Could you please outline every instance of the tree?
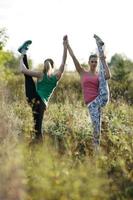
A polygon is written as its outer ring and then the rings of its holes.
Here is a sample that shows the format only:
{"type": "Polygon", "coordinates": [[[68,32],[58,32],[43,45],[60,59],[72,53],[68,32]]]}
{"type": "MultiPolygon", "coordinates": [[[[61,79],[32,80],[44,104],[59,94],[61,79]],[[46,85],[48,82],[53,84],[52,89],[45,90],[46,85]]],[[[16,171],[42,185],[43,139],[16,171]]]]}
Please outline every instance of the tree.
{"type": "Polygon", "coordinates": [[[0,28],[0,50],[2,50],[5,45],[7,41],[8,37],[6,33],[6,28],[0,28]]]}
{"type": "Polygon", "coordinates": [[[109,64],[111,66],[113,75],[112,76],[113,79],[118,81],[122,81],[127,80],[130,72],[130,68],[131,64],[133,67],[133,63],[125,57],[123,57],[123,56],[119,54],[114,54],[116,55],[112,56],[111,61],[109,64]]]}

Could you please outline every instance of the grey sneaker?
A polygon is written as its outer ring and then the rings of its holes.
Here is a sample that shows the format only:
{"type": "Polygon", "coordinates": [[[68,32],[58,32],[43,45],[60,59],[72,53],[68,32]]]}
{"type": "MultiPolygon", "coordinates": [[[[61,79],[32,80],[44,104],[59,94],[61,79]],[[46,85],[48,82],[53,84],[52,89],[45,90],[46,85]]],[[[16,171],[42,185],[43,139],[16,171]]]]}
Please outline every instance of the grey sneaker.
{"type": "Polygon", "coordinates": [[[97,45],[100,45],[101,47],[105,44],[104,43],[101,39],[100,37],[95,34],[94,33],[94,37],[96,40],[97,45]]]}

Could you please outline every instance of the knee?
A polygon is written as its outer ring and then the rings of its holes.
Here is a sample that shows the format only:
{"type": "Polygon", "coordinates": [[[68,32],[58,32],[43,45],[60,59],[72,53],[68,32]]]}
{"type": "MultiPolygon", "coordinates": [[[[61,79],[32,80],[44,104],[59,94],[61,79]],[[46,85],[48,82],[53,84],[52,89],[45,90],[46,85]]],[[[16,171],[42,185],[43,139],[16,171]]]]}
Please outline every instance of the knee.
{"type": "Polygon", "coordinates": [[[107,103],[108,105],[109,99],[109,95],[104,95],[102,98],[101,105],[102,107],[106,105],[107,103]]]}

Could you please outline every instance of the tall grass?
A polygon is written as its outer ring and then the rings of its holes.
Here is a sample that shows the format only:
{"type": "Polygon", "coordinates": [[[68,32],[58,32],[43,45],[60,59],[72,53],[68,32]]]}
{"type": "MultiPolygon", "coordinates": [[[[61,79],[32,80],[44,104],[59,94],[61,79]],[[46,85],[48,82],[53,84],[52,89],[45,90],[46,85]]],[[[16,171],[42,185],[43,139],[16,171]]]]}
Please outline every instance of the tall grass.
{"type": "Polygon", "coordinates": [[[30,107],[26,103],[24,96],[23,77],[12,78],[5,84],[1,84],[0,89],[0,167],[0,199],[5,200],[89,200],[129,200],[133,199],[133,126],[133,107],[125,102],[120,97],[117,101],[113,99],[104,110],[103,115],[101,141],[101,150],[98,156],[94,155],[92,143],[92,133],[90,119],[82,98],[80,85],[78,76],[74,74],[64,75],[51,99],[47,110],[44,115],[43,125],[45,138],[43,143],[34,143],[30,142],[34,134],[33,127],[33,121],[30,107]]]}

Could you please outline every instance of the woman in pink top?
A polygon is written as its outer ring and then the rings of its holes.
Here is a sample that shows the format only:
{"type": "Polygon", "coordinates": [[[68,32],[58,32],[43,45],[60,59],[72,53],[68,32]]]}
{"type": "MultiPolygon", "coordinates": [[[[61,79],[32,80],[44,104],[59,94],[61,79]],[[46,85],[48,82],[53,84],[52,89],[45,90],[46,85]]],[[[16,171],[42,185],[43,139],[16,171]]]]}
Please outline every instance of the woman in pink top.
{"type": "Polygon", "coordinates": [[[75,56],[73,52],[67,38],[67,46],[69,53],[72,58],[76,68],[80,76],[81,80],[81,84],[84,97],[85,104],[87,105],[90,115],[92,122],[93,127],[94,143],[95,150],[98,150],[100,143],[101,122],[101,107],[105,106],[109,100],[109,93],[107,79],[110,79],[111,76],[110,71],[106,62],[104,54],[102,47],[104,44],[100,38],[96,35],[94,35],[98,47],[99,53],[99,58],[100,63],[99,68],[99,73],[97,73],[97,67],[98,57],[96,54],[90,55],[88,63],[89,65],[88,70],[83,69],[75,56]]]}

